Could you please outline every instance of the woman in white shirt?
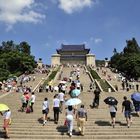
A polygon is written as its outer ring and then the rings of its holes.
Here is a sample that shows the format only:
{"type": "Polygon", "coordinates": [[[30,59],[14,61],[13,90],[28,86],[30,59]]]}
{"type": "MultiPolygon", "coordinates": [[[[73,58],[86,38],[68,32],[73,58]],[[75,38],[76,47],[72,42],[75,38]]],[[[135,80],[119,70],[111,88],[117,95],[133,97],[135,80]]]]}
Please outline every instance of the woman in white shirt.
{"type": "Polygon", "coordinates": [[[8,127],[10,124],[11,115],[11,111],[9,110],[5,111],[4,113],[0,112],[1,114],[4,118],[4,123],[3,127],[5,131],[6,135],[5,134],[5,138],[10,138],[9,135],[8,127]]]}
{"type": "Polygon", "coordinates": [[[48,98],[45,98],[43,103],[42,107],[43,121],[43,127],[47,122],[47,116],[49,112],[49,107],[48,98]]]}
{"type": "Polygon", "coordinates": [[[110,114],[112,122],[113,129],[115,126],[115,121],[117,108],[115,105],[109,105],[110,114]]]}
{"type": "Polygon", "coordinates": [[[60,113],[62,113],[64,100],[65,95],[64,94],[62,90],[58,95],[58,99],[60,100],[60,113]]]}
{"type": "Polygon", "coordinates": [[[32,113],[33,111],[33,106],[35,102],[36,96],[35,97],[34,93],[33,91],[30,99],[30,107],[32,113]]]}
{"type": "Polygon", "coordinates": [[[72,106],[68,106],[68,108],[66,112],[66,120],[67,124],[66,122],[68,129],[68,133],[70,137],[72,136],[73,124],[73,119],[74,111],[72,106]]]}
{"type": "Polygon", "coordinates": [[[60,107],[59,109],[60,105],[60,99],[59,101],[57,93],[54,97],[53,101],[53,105],[54,117],[54,123],[58,124],[59,117],[60,107]]]}

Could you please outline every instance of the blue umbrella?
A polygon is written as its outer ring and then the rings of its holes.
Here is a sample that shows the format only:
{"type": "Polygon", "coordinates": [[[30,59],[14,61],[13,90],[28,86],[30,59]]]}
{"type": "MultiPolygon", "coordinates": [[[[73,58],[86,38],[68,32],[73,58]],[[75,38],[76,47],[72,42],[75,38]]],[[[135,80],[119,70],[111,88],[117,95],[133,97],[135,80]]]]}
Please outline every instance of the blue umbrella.
{"type": "Polygon", "coordinates": [[[72,98],[68,100],[65,102],[65,105],[70,106],[77,105],[81,103],[81,100],[77,98],[72,98]]]}
{"type": "Polygon", "coordinates": [[[140,93],[138,92],[136,92],[131,95],[131,99],[136,101],[140,102],[140,93]]]}
{"type": "Polygon", "coordinates": [[[78,83],[79,81],[80,80],[75,80],[74,83],[78,83]]]}
{"type": "Polygon", "coordinates": [[[76,97],[80,95],[80,90],[79,89],[76,89],[72,90],[72,94],[71,92],[72,97],[76,97]]]}

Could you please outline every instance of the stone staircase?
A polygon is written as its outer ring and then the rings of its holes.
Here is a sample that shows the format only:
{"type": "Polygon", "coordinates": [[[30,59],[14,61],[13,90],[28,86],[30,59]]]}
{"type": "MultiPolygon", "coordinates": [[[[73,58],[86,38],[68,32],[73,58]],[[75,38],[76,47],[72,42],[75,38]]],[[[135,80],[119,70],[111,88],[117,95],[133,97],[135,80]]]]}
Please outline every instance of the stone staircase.
{"type": "MultiPolygon", "coordinates": [[[[70,139],[68,135],[67,136],[67,131],[66,127],[63,126],[65,118],[65,110],[61,115],[60,113],[60,118],[58,124],[54,124],[53,119],[53,110],[52,103],[53,95],[56,93],[46,93],[45,91],[40,93],[36,93],[36,101],[34,107],[34,113],[27,114],[24,112],[17,112],[21,105],[20,100],[21,93],[12,93],[2,98],[0,98],[0,103],[4,103],[6,104],[11,108],[12,112],[12,124],[9,129],[10,131],[10,136],[12,140],[21,139],[35,140],[50,139],[48,140],[57,139],[59,140],[64,139],[66,140],[71,139],[76,139],[74,140],[82,139],[86,140],[87,139],[103,140],[112,139],[121,140],[140,139],[140,118],[138,117],[133,117],[133,123],[131,127],[127,128],[126,124],[125,119],[122,112],[121,113],[121,108],[122,100],[124,95],[130,97],[131,92],[123,93],[119,92],[115,93],[106,93],[102,92],[101,95],[100,101],[100,105],[98,109],[92,109],[88,106],[92,103],[94,96],[92,92],[88,92],[90,81],[88,75],[82,73],[83,69],[81,69],[80,81],[84,86],[84,90],[81,94],[79,98],[81,99],[83,104],[85,104],[85,108],[87,109],[88,115],[88,120],[86,124],[85,136],[78,136],[77,134],[76,119],[74,122],[74,130],[73,135],[70,139]],[[118,105],[118,109],[116,119],[116,125],[114,129],[110,124],[110,116],[108,106],[102,101],[108,96],[113,96],[119,101],[118,105]],[[42,113],[42,103],[45,97],[48,97],[50,105],[50,111],[49,115],[50,119],[45,126],[42,126],[42,119],[41,121],[42,113]]],[[[63,76],[61,77],[69,76],[69,74],[71,70],[71,68],[63,68],[63,76]]],[[[3,136],[2,129],[3,120],[0,116],[0,138],[2,139],[3,136]]],[[[38,82],[44,77],[40,77],[40,75],[36,75],[36,82],[38,82]]],[[[35,84],[31,82],[32,83],[27,83],[35,87],[37,83],[35,84]]],[[[59,84],[59,80],[55,80],[55,84],[59,84]]]]}
{"type": "MultiPolygon", "coordinates": [[[[98,71],[98,74],[103,78],[101,79],[106,79],[111,85],[115,87],[116,84],[118,87],[118,92],[126,92],[126,90],[122,90],[122,84],[121,86],[122,82],[120,78],[119,77],[118,79],[119,75],[120,74],[112,72],[109,68],[107,68],[103,67],[105,68],[101,68],[103,69],[101,70],[98,71]],[[102,70],[104,71],[107,71],[105,76],[102,72],[102,70]],[[110,75],[111,79],[112,80],[108,80],[108,75],[110,75]]],[[[133,89],[131,89],[131,92],[136,91],[136,87],[133,89]]],[[[139,84],[139,82],[134,82],[134,85],[139,84]]],[[[132,85],[133,85],[132,82],[127,82],[132,85]]]]}
{"type": "Polygon", "coordinates": [[[118,78],[119,74],[115,73],[114,73],[108,68],[103,67],[102,69],[98,71],[98,72],[103,79],[105,79],[110,82],[112,86],[113,86],[117,85],[118,87],[118,89],[120,92],[122,87],[121,86],[121,81],[118,80],[118,78]],[[101,72],[103,71],[106,71],[106,75],[103,75],[105,74],[101,72]],[[109,79],[108,76],[108,75],[111,77],[111,80],[107,80],[109,79]]]}

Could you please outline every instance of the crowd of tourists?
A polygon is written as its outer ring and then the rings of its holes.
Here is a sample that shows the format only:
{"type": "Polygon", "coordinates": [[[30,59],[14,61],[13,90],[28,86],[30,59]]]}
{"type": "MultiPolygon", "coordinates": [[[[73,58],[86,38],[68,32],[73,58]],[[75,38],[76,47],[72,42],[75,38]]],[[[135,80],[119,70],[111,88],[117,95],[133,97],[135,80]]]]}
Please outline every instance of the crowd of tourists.
{"type": "Polygon", "coordinates": [[[117,72],[119,71],[115,71],[115,74],[112,75],[111,69],[110,69],[106,67],[98,67],[95,69],[97,73],[99,73],[108,81],[114,81],[112,82],[116,81],[116,83],[117,84],[113,85],[117,92],[118,91],[132,91],[134,90],[139,91],[139,84],[138,80],[135,80],[131,78],[132,79],[129,79],[124,76],[122,75],[124,74],[117,72]]]}
{"type": "MultiPolygon", "coordinates": [[[[50,105],[50,103],[48,97],[45,97],[43,101],[42,102],[42,124],[43,126],[47,125],[49,118],[50,113],[53,112],[53,118],[54,124],[58,124],[60,116],[60,113],[65,113],[65,117],[64,124],[67,128],[68,129],[67,133],[71,138],[73,134],[74,125],[73,124],[76,119],[77,123],[78,134],[84,136],[85,134],[85,123],[87,120],[88,116],[87,111],[84,104],[81,104],[79,109],[77,106],[79,104],[65,104],[71,99],[79,99],[79,96],[83,89],[84,88],[80,81],[80,71],[81,73],[80,67],[82,66],[72,66],[73,69],[70,73],[69,77],[61,77],[58,85],[53,85],[51,80],[44,88],[42,85],[39,88],[38,92],[43,92],[43,90],[47,92],[52,92],[55,94],[51,94],[54,96],[52,101],[53,103],[53,110],[51,110],[50,105]],[[70,85],[68,88],[68,84],[70,85]]],[[[35,81],[36,78],[34,76],[32,77],[27,75],[23,75],[18,81],[20,81],[20,87],[16,88],[17,93],[18,92],[22,92],[21,101],[21,107],[19,111],[29,113],[33,113],[34,111],[34,105],[36,100],[36,96],[34,92],[32,91],[32,87],[25,86],[24,83],[31,81],[35,81]]],[[[131,126],[132,122],[132,118],[131,114],[134,106],[135,111],[139,117],[140,107],[140,103],[135,100],[132,99],[132,102],[128,100],[126,96],[124,96],[124,100],[122,103],[122,109],[121,111],[123,112],[126,119],[127,126],[128,128],[131,126]]],[[[98,109],[100,104],[100,100],[101,92],[99,88],[94,85],[96,84],[92,82],[89,86],[89,92],[93,92],[94,96],[92,104],[92,105],[89,106],[94,109],[94,108],[98,109]]],[[[116,116],[117,110],[118,112],[117,105],[117,101],[112,99],[112,102],[106,102],[106,104],[108,104],[110,116],[111,116],[111,124],[115,129],[116,116]]],[[[11,112],[9,109],[4,112],[0,112],[2,113],[0,114],[4,116],[4,124],[3,128],[4,128],[6,133],[6,137],[4,138],[9,138],[8,125],[10,124],[11,112]]],[[[124,88],[128,87],[127,86],[127,81],[122,81],[124,84],[124,88]]],[[[13,80],[9,82],[11,83],[14,81],[16,86],[17,80],[13,80]]],[[[3,88],[3,84],[5,83],[0,83],[2,88],[1,91],[3,88]]],[[[105,75],[107,72],[103,71],[105,75]]],[[[139,89],[139,87],[137,87],[137,92],[139,89]]],[[[66,67],[70,67],[69,65],[66,67]]]]}
{"type": "MultiPolygon", "coordinates": [[[[83,103],[79,109],[78,110],[77,105],[70,104],[66,105],[65,103],[66,103],[71,99],[78,99],[78,97],[83,89],[80,82],[80,69],[79,67],[71,71],[69,78],[65,79],[64,77],[62,80],[67,80],[65,81],[60,81],[59,86],[58,84],[58,89],[55,93],[53,100],[53,105],[54,123],[57,124],[58,124],[59,118],[60,117],[59,114],[65,112],[66,116],[65,120],[64,121],[64,125],[66,125],[68,129],[68,133],[70,137],[72,136],[74,119],[78,120],[77,121],[77,125],[79,132],[80,135],[84,135],[85,120],[86,122],[87,120],[87,112],[85,109],[83,103]],[[71,85],[70,86],[68,89],[67,82],[71,85]],[[76,90],[78,94],[77,94],[72,91],[76,90]],[[69,99],[67,98],[70,97],[69,99]]],[[[50,108],[49,99],[46,97],[43,102],[42,108],[43,118],[43,126],[47,124],[48,116],[49,111],[50,113],[50,108]]],[[[49,91],[53,92],[52,90],[52,85],[50,84],[48,85],[47,85],[46,89],[47,93],[49,91]]],[[[54,87],[53,87],[54,90],[56,88],[54,87]]]]}
{"type": "MultiPolygon", "coordinates": [[[[34,111],[33,106],[35,102],[36,97],[34,93],[34,91],[33,93],[31,87],[25,86],[23,86],[22,88],[22,92],[21,90],[20,93],[21,91],[23,95],[21,97],[21,107],[19,111],[23,112],[30,113],[34,111]]],[[[4,123],[3,127],[5,131],[5,138],[7,139],[11,138],[9,136],[9,132],[8,128],[11,123],[11,112],[9,108],[8,107],[7,108],[5,104],[0,104],[0,109],[3,109],[6,111],[2,111],[4,110],[0,110],[0,114],[4,117],[4,123]],[[6,108],[6,110],[5,110],[5,106],[6,108]]],[[[30,80],[31,77],[28,76],[28,78],[26,75],[26,78],[25,77],[23,78],[22,79],[24,79],[25,78],[26,80],[27,80],[26,82],[31,81],[30,80]]],[[[15,86],[11,86],[9,90],[9,91],[14,89],[12,88],[15,86]]],[[[13,81],[8,82],[10,83],[10,82],[12,83],[13,81]]],[[[17,92],[18,92],[20,91],[18,91],[14,90],[17,92]]],[[[35,80],[34,78],[33,80],[35,80]]],[[[22,80],[24,81],[24,82],[26,81],[22,80]]],[[[3,84],[2,85],[3,87],[3,84]]]]}
{"type": "MultiPolygon", "coordinates": [[[[66,119],[64,123],[64,125],[66,125],[68,129],[68,133],[70,137],[72,136],[73,128],[73,122],[75,118],[77,121],[77,127],[80,135],[84,135],[85,133],[85,121],[87,121],[87,112],[83,104],[82,104],[78,110],[77,106],[68,105],[67,108],[65,105],[66,111],[66,119]]],[[[62,88],[62,86],[58,86],[58,94],[55,94],[54,96],[53,103],[54,121],[55,124],[58,124],[59,118],[59,113],[62,113],[64,109],[64,102],[67,102],[67,97],[65,96],[66,90],[65,92],[62,88]]],[[[137,104],[139,103],[135,104],[133,99],[133,105],[132,102],[129,100],[128,100],[126,96],[124,96],[124,100],[122,103],[122,113],[124,113],[124,117],[126,118],[127,127],[129,128],[132,123],[132,118],[131,114],[133,106],[134,104],[135,110],[139,116],[140,106],[140,105],[137,104]]],[[[68,80],[71,84],[69,88],[69,92],[68,92],[71,98],[78,98],[78,97],[80,94],[78,96],[74,96],[72,91],[76,89],[81,91],[82,90],[80,82],[80,72],[79,67],[76,71],[72,71],[70,75],[70,80],[68,80]],[[75,77],[75,80],[72,78],[75,77]]],[[[100,100],[100,96],[101,92],[99,88],[98,87],[94,88],[94,84],[92,84],[89,86],[91,91],[94,91],[94,97],[92,105],[90,105],[92,109],[93,108],[97,108],[98,110],[100,100]],[[92,90],[91,88],[92,86],[92,90]]],[[[109,110],[111,118],[111,125],[115,128],[116,117],[117,109],[117,104],[110,104],[108,103],[109,110]]],[[[47,124],[49,109],[50,111],[49,105],[50,107],[49,103],[48,98],[45,98],[43,104],[43,108],[42,113],[44,114],[43,119],[43,126],[47,124]]],[[[51,92],[51,88],[47,88],[50,90],[51,92]]]]}
{"type": "Polygon", "coordinates": [[[5,80],[2,82],[0,82],[0,91],[4,92],[2,93],[9,92],[23,92],[27,89],[26,88],[30,89],[29,88],[31,89],[31,87],[28,87],[24,85],[26,83],[30,81],[35,81],[35,76],[33,76],[33,77],[27,74],[24,74],[19,77],[15,77],[17,76],[8,79],[8,80],[5,81],[5,80]]]}
{"type": "Polygon", "coordinates": [[[22,105],[20,110],[19,111],[28,113],[33,112],[33,106],[35,102],[36,97],[33,91],[32,93],[26,91],[26,93],[25,91],[21,97],[21,103],[22,105]]]}
{"type": "MultiPolygon", "coordinates": [[[[35,75],[33,76],[32,76],[27,73],[26,73],[24,74],[23,74],[19,77],[14,76],[6,80],[0,81],[0,93],[13,93],[17,92],[22,94],[20,99],[21,101],[21,109],[20,107],[19,111],[29,113],[34,112],[33,106],[35,102],[36,97],[33,91],[32,86],[28,86],[27,83],[31,81],[34,82],[36,79],[35,75]]],[[[10,138],[9,134],[9,130],[8,128],[10,124],[11,126],[11,109],[10,111],[9,107],[4,104],[0,104],[0,114],[3,116],[4,120],[3,128],[5,131],[5,135],[4,137],[5,139],[9,139],[10,138]]],[[[36,73],[39,73],[37,70],[36,73]]]]}
{"type": "Polygon", "coordinates": [[[2,93],[11,92],[23,92],[23,93],[30,88],[31,91],[32,87],[30,86],[25,86],[28,84],[25,84],[31,81],[35,81],[36,79],[35,73],[36,74],[40,74],[38,73],[44,74],[48,74],[50,70],[50,68],[48,67],[44,67],[42,68],[35,68],[33,72],[35,74],[33,75],[29,74],[29,72],[26,72],[20,76],[19,77],[15,76],[10,76],[12,77],[6,80],[0,81],[0,90],[2,93]]]}
{"type": "Polygon", "coordinates": [[[37,73],[46,74],[50,72],[50,67],[42,66],[44,67],[39,67],[34,69],[34,73],[37,73]]]}

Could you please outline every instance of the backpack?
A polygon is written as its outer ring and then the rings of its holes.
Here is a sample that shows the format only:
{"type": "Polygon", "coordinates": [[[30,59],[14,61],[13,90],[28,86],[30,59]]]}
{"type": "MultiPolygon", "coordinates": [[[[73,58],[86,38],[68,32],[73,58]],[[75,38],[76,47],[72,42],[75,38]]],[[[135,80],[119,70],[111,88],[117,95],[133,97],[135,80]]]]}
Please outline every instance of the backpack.
{"type": "Polygon", "coordinates": [[[11,125],[12,123],[11,117],[9,120],[9,123],[7,124],[11,125]]]}
{"type": "Polygon", "coordinates": [[[30,107],[27,107],[26,109],[26,113],[30,113],[31,111],[30,107]]]}
{"type": "Polygon", "coordinates": [[[133,112],[134,112],[135,109],[133,104],[131,102],[130,105],[130,111],[133,112]]]}

